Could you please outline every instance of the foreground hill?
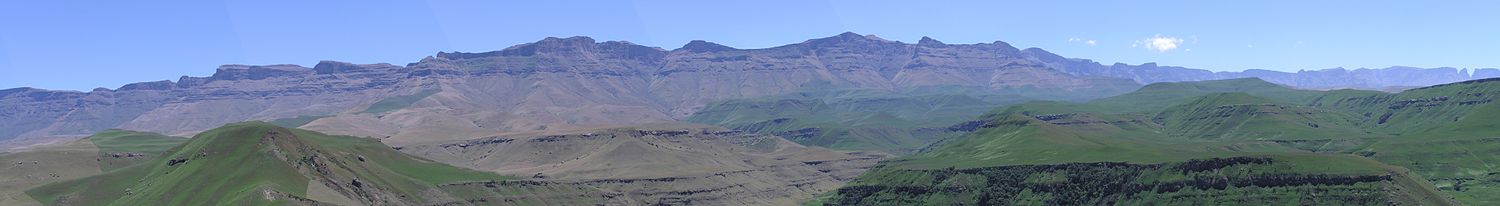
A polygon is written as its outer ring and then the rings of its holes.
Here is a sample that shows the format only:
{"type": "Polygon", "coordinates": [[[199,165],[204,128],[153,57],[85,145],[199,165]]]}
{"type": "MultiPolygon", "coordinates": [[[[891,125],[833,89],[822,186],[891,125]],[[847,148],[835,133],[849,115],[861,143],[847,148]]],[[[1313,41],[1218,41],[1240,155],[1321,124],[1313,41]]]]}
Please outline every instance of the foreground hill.
{"type": "Polygon", "coordinates": [[[233,124],[207,131],[149,161],[113,170],[96,176],[54,183],[31,189],[25,192],[32,198],[48,205],[203,205],[232,202],[250,205],[314,205],[327,203],[348,205],[466,204],[494,201],[512,201],[559,204],[574,201],[598,202],[607,195],[596,192],[588,198],[546,198],[552,195],[581,195],[590,193],[584,188],[521,186],[492,189],[474,186],[504,184],[498,181],[515,178],[490,173],[458,168],[402,154],[374,140],[342,136],[331,136],[309,131],[282,128],[265,123],[252,122],[233,124]],[[563,191],[553,194],[529,192],[528,188],[563,191]]]}
{"type": "Polygon", "coordinates": [[[1080,104],[1057,102],[1026,103],[1001,109],[986,115],[980,130],[909,157],[888,161],[823,200],[837,204],[947,204],[951,203],[1136,204],[1213,204],[1253,202],[1271,204],[1384,204],[1428,205],[1441,204],[1492,204],[1497,170],[1489,165],[1499,144],[1487,140],[1500,132],[1492,119],[1500,106],[1492,103],[1500,88],[1493,80],[1479,80],[1415,89],[1395,94],[1349,90],[1323,91],[1296,90],[1252,79],[1150,84],[1136,92],[1080,104]]]}

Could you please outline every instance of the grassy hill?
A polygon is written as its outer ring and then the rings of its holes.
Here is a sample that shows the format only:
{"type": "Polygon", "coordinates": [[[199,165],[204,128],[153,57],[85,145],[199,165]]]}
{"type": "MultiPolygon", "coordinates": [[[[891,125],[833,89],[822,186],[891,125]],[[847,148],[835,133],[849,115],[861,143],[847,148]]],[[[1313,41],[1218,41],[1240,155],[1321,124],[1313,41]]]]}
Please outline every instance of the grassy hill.
{"type": "MultiPolygon", "coordinates": [[[[542,186],[480,189],[483,185],[510,184],[505,182],[512,177],[454,167],[400,153],[375,140],[343,136],[332,136],[304,130],[288,129],[261,122],[233,124],[207,131],[147,162],[118,169],[96,176],[44,185],[25,191],[30,197],[48,205],[207,205],[230,202],[253,205],[315,204],[326,203],[353,204],[437,204],[495,200],[527,200],[514,197],[519,194],[528,195],[547,190],[571,191],[563,194],[587,193],[586,188],[549,188],[542,186]]],[[[129,150],[145,151],[153,148],[118,145],[100,151],[129,150]]],[[[125,138],[104,138],[97,142],[125,141],[125,138]]],[[[588,202],[599,198],[576,198],[574,200],[588,202]]],[[[568,202],[567,198],[550,200],[568,202]]]]}
{"type": "Polygon", "coordinates": [[[883,163],[850,185],[822,200],[832,204],[981,204],[985,203],[1088,204],[1212,204],[1237,203],[1288,204],[1382,204],[1389,202],[1412,204],[1485,204],[1496,203],[1498,171],[1489,163],[1498,161],[1500,125],[1494,121],[1500,108],[1490,100],[1500,94],[1500,81],[1474,81],[1416,89],[1396,94],[1353,90],[1319,91],[1295,90],[1254,79],[1152,84],[1132,93],[1082,103],[1034,102],[1015,105],[987,113],[982,129],[917,154],[883,163]],[[1187,170],[1181,168],[1229,160],[1215,168],[1187,170]],[[1245,157],[1257,160],[1240,163],[1245,157]]]}
{"type": "Polygon", "coordinates": [[[1328,94],[1312,104],[1320,106],[1340,110],[1363,117],[1362,124],[1369,131],[1398,136],[1367,144],[1357,152],[1383,162],[1406,167],[1437,184],[1446,192],[1467,203],[1476,204],[1496,204],[1500,201],[1500,181],[1500,154],[1500,129],[1500,104],[1493,103],[1500,95],[1500,79],[1484,79],[1408,90],[1400,93],[1367,95],[1328,94]]]}
{"type": "Polygon", "coordinates": [[[993,108],[1033,100],[1084,101],[1115,94],[1130,87],[1073,91],[1056,89],[1016,88],[997,90],[985,88],[954,86],[935,86],[893,90],[867,89],[839,89],[835,88],[811,89],[796,93],[757,98],[724,101],[711,104],[684,120],[690,122],[709,124],[745,131],[783,136],[800,144],[850,150],[877,150],[895,153],[908,153],[927,146],[934,142],[961,134],[961,132],[946,131],[942,128],[968,121],[993,108]]]}
{"type": "Polygon", "coordinates": [[[167,136],[159,134],[115,129],[111,129],[97,133],[84,139],[90,142],[98,148],[101,169],[106,172],[145,162],[155,158],[172,148],[186,142],[189,138],[167,136]]]}
{"type": "Polygon", "coordinates": [[[1164,125],[1163,131],[1168,137],[1203,140],[1299,140],[1358,139],[1387,137],[1387,135],[1369,133],[1360,128],[1360,121],[1358,117],[1341,112],[1306,106],[1292,104],[1236,92],[1237,93],[1217,93],[1200,96],[1189,102],[1168,108],[1157,114],[1155,120],[1164,125]]]}
{"type": "Polygon", "coordinates": [[[1161,111],[1171,106],[1187,102],[1194,98],[1215,93],[1243,93],[1276,101],[1294,104],[1301,104],[1316,98],[1320,93],[1316,91],[1298,90],[1252,78],[1242,79],[1212,80],[1208,81],[1156,83],[1147,85],[1133,92],[1092,101],[1085,107],[1080,109],[1093,112],[1124,113],[1152,113],[1161,111]]]}

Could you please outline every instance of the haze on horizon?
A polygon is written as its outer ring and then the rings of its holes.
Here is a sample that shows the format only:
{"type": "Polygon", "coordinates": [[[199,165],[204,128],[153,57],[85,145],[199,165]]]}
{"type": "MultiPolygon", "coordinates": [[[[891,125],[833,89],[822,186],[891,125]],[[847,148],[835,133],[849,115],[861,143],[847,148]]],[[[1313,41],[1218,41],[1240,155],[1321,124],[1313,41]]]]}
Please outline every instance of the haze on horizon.
{"type": "Polygon", "coordinates": [[[939,4],[854,1],[702,2],[685,1],[581,2],[485,2],[471,1],[389,2],[198,1],[154,3],[100,1],[84,3],[56,2],[24,2],[0,10],[0,88],[25,87],[86,91],[97,87],[114,88],[130,82],[173,80],[182,75],[208,76],[221,64],[297,64],[310,66],[320,60],[404,64],[441,51],[484,52],[550,37],[589,36],[601,41],[620,40],[672,50],[692,40],[705,40],[742,49],[772,47],[851,31],[912,44],[925,35],[952,44],[1004,41],[1021,48],[1038,47],[1069,57],[1135,64],[1148,62],[1221,71],[1255,69],[1286,70],[1401,66],[1476,68],[1499,67],[1492,59],[1500,54],[1500,34],[1492,22],[1500,17],[1489,10],[1500,6],[1493,2],[1392,2],[1336,1],[1199,2],[1183,1],[1107,2],[946,2],[939,4]]]}

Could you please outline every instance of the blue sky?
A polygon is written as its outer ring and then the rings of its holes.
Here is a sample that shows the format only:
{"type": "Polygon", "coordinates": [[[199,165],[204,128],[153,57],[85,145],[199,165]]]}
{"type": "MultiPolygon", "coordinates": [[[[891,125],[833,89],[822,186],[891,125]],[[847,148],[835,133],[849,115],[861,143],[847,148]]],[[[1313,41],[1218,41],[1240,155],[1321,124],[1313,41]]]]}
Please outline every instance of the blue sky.
{"type": "Polygon", "coordinates": [[[515,2],[493,1],[223,1],[201,0],[142,3],[134,1],[21,1],[0,5],[0,88],[27,87],[84,91],[97,87],[115,88],[130,82],[174,80],[183,75],[208,76],[220,64],[315,64],[318,60],[405,64],[440,51],[483,52],[549,37],[590,36],[599,40],[623,40],[672,50],[691,40],[706,40],[739,48],[763,48],[830,36],[849,31],[910,43],[925,35],[949,43],[975,43],[1001,40],[1021,48],[1038,47],[1069,57],[1135,64],[1149,62],[1222,71],[1253,69],[1283,70],[1405,66],[1477,68],[1500,66],[1500,4],[1495,1],[852,1],[579,1],[515,2]]]}

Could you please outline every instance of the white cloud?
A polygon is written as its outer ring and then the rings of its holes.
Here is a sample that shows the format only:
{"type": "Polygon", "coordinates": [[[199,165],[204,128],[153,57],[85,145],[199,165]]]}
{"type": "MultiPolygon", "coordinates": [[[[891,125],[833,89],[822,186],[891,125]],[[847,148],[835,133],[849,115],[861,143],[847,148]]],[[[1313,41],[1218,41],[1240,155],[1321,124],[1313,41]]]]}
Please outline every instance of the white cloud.
{"type": "Polygon", "coordinates": [[[1074,37],[1075,38],[1070,38],[1066,41],[1071,42],[1078,42],[1089,45],[1089,46],[1093,46],[1097,45],[1097,41],[1092,39],[1085,39],[1074,37]]]}
{"type": "Polygon", "coordinates": [[[1255,46],[1253,45],[1247,45],[1248,48],[1252,48],[1255,46]]]}
{"type": "Polygon", "coordinates": [[[1135,42],[1131,47],[1143,46],[1149,50],[1154,50],[1160,52],[1165,52],[1173,50],[1178,48],[1184,43],[1183,39],[1179,38],[1172,37],[1168,37],[1159,34],[1147,39],[1135,42]]]}

